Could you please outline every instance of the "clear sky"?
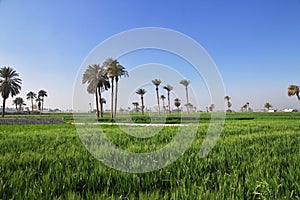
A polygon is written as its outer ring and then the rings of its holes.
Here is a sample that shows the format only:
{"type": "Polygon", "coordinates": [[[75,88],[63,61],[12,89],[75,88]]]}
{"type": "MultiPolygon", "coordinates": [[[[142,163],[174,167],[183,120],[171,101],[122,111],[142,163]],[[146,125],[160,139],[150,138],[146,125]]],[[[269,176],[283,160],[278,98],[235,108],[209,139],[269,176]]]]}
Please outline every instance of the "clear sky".
{"type": "MultiPolygon", "coordinates": [[[[72,96],[77,74],[86,56],[101,42],[113,35],[133,28],[150,27],[161,27],[175,30],[187,35],[203,46],[214,61],[223,79],[226,92],[232,99],[233,109],[238,110],[247,100],[254,109],[261,109],[267,100],[277,109],[289,107],[300,108],[300,106],[295,97],[287,97],[287,88],[289,84],[300,84],[300,0],[294,0],[194,0],[183,1],[167,0],[130,0],[126,1],[106,0],[97,1],[71,0],[53,0],[49,1],[27,0],[0,0],[0,66],[11,66],[18,72],[23,81],[21,95],[24,99],[27,92],[43,89],[47,91],[49,96],[46,100],[45,107],[68,109],[72,109],[72,96]]],[[[138,57],[130,55],[126,58],[119,60],[129,71],[136,66],[135,61],[130,60],[138,57]]],[[[196,94],[200,100],[199,109],[204,110],[209,103],[209,98],[201,94],[196,94]]],[[[143,61],[138,63],[148,63],[153,61],[144,52],[143,61]]],[[[120,100],[120,106],[127,107],[129,102],[120,100]]],[[[7,104],[11,105],[12,99],[10,97],[7,104]]],[[[109,92],[105,97],[109,100],[109,92]]],[[[187,74],[185,78],[192,79],[187,74]]],[[[105,108],[110,108],[108,103],[105,108]]],[[[125,80],[121,79],[120,84],[125,80]]]]}

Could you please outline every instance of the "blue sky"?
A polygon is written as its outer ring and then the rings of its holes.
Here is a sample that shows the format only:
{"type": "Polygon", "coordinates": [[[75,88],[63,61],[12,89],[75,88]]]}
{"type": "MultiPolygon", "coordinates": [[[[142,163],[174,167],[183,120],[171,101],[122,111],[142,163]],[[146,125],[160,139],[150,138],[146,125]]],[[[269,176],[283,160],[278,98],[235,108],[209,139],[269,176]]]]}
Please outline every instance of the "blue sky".
{"type": "MultiPolygon", "coordinates": [[[[261,109],[267,100],[276,108],[292,107],[296,108],[300,107],[296,99],[287,97],[287,88],[289,84],[300,84],[300,0],[232,0],[224,1],[220,0],[162,1],[155,0],[149,1],[134,0],[122,1],[111,0],[107,1],[63,1],[55,0],[49,1],[27,0],[0,0],[0,66],[11,66],[19,72],[23,82],[21,96],[25,98],[26,92],[44,89],[50,94],[46,101],[46,107],[65,109],[72,108],[72,96],[77,74],[84,60],[97,45],[113,35],[131,29],[145,27],[161,27],[176,30],[192,38],[204,47],[215,63],[222,77],[227,94],[232,97],[233,108],[236,110],[246,102],[250,101],[250,106],[256,109],[261,109]]],[[[137,62],[130,60],[139,56],[129,56],[120,60],[129,71],[134,68],[133,63],[147,63],[153,61],[144,53],[137,62]]],[[[198,107],[203,110],[210,103],[208,95],[198,94],[200,100],[198,107]]],[[[125,108],[128,102],[121,99],[119,104],[125,108]]],[[[109,92],[104,96],[109,99],[109,92]]],[[[13,100],[9,98],[8,105],[13,100]]],[[[188,73],[185,77],[189,79],[188,73]]],[[[147,103],[152,104],[152,100],[147,103]]]]}

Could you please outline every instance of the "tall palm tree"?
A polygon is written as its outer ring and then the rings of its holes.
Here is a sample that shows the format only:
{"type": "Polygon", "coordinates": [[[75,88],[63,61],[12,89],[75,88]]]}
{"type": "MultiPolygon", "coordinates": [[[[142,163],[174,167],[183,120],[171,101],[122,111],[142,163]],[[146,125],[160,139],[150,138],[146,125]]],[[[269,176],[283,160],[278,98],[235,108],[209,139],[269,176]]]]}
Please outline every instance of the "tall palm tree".
{"type": "Polygon", "coordinates": [[[147,91],[144,89],[138,89],[136,92],[137,94],[141,96],[142,111],[142,115],[144,115],[144,96],[143,98],[144,95],[147,91]]]}
{"type": "Polygon", "coordinates": [[[300,87],[296,85],[289,85],[288,90],[288,96],[292,96],[296,95],[298,99],[299,103],[300,101],[300,93],[299,95],[300,91],[299,87],[300,89],[300,87]]]}
{"type": "Polygon", "coordinates": [[[108,76],[111,80],[111,118],[114,118],[116,114],[117,106],[117,102],[118,84],[119,78],[123,76],[128,76],[128,72],[125,69],[117,60],[112,58],[109,58],[104,61],[103,65],[105,68],[105,72],[104,74],[108,76]],[[116,83],[115,86],[114,85],[114,81],[116,83]],[[114,92],[114,88],[115,87],[115,95],[114,92]]]}
{"type": "Polygon", "coordinates": [[[166,109],[165,105],[165,101],[166,97],[163,95],[161,95],[160,98],[162,100],[164,112],[166,109]]]}
{"type": "Polygon", "coordinates": [[[180,111],[179,107],[181,104],[181,100],[179,98],[175,98],[174,100],[174,104],[177,108],[178,112],[180,111]]]}
{"type": "MultiPolygon", "coordinates": [[[[182,80],[181,79],[180,84],[183,84],[181,85],[185,86],[186,96],[186,104],[188,105],[189,104],[188,93],[188,86],[190,83],[190,81],[188,80],[184,80],[186,79],[182,80]]],[[[187,111],[189,114],[189,107],[187,107],[187,111]]]]}
{"type": "Polygon", "coordinates": [[[41,109],[42,113],[44,109],[44,101],[45,97],[47,97],[48,96],[46,91],[44,90],[40,90],[38,93],[38,98],[41,99],[42,104],[41,109]]]}
{"type": "Polygon", "coordinates": [[[26,96],[27,96],[27,100],[31,100],[31,105],[32,111],[32,113],[34,108],[32,107],[34,107],[33,104],[33,100],[37,98],[37,97],[36,93],[35,93],[31,91],[29,92],[28,92],[26,96]]]}
{"type": "Polygon", "coordinates": [[[265,109],[266,107],[268,111],[272,106],[269,102],[268,103],[267,101],[264,105],[265,109]]]}
{"type": "Polygon", "coordinates": [[[98,64],[91,64],[93,65],[89,65],[87,69],[85,71],[83,75],[82,82],[82,84],[88,83],[87,92],[90,94],[95,94],[96,108],[96,114],[98,118],[99,116],[99,107],[98,92],[97,88],[98,88],[99,81],[99,77],[100,65],[98,64]]]}
{"type": "Polygon", "coordinates": [[[157,99],[158,107],[158,111],[160,115],[160,104],[159,97],[159,93],[158,89],[160,88],[158,88],[161,83],[161,80],[157,79],[153,79],[155,80],[152,80],[152,82],[155,86],[157,99]]]}
{"type": "Polygon", "coordinates": [[[138,112],[138,108],[139,104],[138,102],[132,102],[132,103],[134,107],[136,112],[138,112]]]}
{"type": "Polygon", "coordinates": [[[109,79],[107,75],[105,75],[105,68],[103,66],[99,66],[98,77],[98,85],[97,85],[99,97],[100,103],[100,114],[102,118],[103,116],[103,105],[102,100],[105,100],[105,104],[106,104],[106,100],[103,98],[102,97],[101,93],[104,91],[108,90],[110,88],[110,84],[109,79]]]}
{"type": "Polygon", "coordinates": [[[167,85],[163,87],[166,91],[167,89],[168,97],[168,113],[171,113],[170,106],[170,91],[174,88],[170,85],[167,85]]]}
{"type": "Polygon", "coordinates": [[[19,77],[19,75],[16,71],[9,67],[4,67],[0,69],[0,89],[1,95],[3,99],[3,104],[2,117],[4,117],[5,113],[5,111],[6,101],[10,94],[12,97],[20,93],[22,81],[19,77]]]}

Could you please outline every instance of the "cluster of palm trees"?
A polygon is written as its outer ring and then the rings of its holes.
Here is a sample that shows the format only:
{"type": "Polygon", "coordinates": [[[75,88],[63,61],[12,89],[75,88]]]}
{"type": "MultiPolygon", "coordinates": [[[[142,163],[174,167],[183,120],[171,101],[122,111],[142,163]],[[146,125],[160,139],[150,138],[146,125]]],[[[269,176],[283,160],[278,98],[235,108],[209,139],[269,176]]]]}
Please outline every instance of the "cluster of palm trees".
{"type": "MultiPolygon", "coordinates": [[[[166,97],[163,95],[159,95],[159,87],[162,82],[160,79],[155,79],[151,81],[154,84],[155,88],[157,101],[158,113],[162,112],[161,111],[160,104],[160,98],[162,101],[163,106],[162,107],[165,113],[166,111],[171,114],[171,103],[170,94],[174,87],[168,84],[164,86],[163,85],[163,89],[167,91],[167,94],[168,104],[166,107],[165,102],[166,97]]],[[[190,83],[190,81],[185,79],[178,82],[181,84],[185,87],[186,97],[186,102],[185,106],[187,107],[187,112],[189,112],[191,106],[192,108],[193,106],[190,102],[189,104],[188,91],[188,86],[190,83]]],[[[136,93],[141,96],[141,104],[142,116],[144,113],[144,96],[147,91],[144,89],[141,88],[137,90],[136,93]]],[[[181,101],[179,98],[175,98],[174,100],[174,104],[177,108],[178,112],[180,109],[181,101]]],[[[135,109],[135,111],[138,111],[138,106],[139,106],[138,102],[133,102],[132,104],[134,105],[135,109]]]]}
{"type": "Polygon", "coordinates": [[[124,76],[124,77],[128,77],[128,73],[125,69],[125,67],[121,65],[117,59],[107,58],[102,65],[98,64],[92,64],[88,66],[83,75],[82,80],[82,84],[88,84],[87,89],[87,93],[95,95],[96,103],[96,111],[97,117],[103,117],[103,106],[106,102],[101,93],[111,88],[111,118],[115,117],[117,113],[117,107],[118,83],[120,78],[124,76]],[[100,104],[100,111],[99,108],[99,102],[100,104]]]}
{"type": "MultiPolygon", "coordinates": [[[[5,67],[5,66],[0,69],[0,89],[1,95],[3,99],[2,112],[2,118],[5,115],[6,101],[9,97],[9,96],[13,97],[19,94],[21,89],[22,80],[19,78],[19,74],[13,69],[10,67],[5,67]]],[[[40,111],[43,111],[44,103],[44,98],[47,97],[47,92],[44,90],[39,90],[38,95],[31,91],[27,94],[27,99],[31,101],[32,112],[34,108],[33,102],[35,99],[37,103],[38,101],[38,107],[40,111]]],[[[22,110],[22,106],[26,105],[25,102],[22,97],[18,97],[13,100],[13,103],[16,107],[17,112],[19,112],[22,110]]]]}

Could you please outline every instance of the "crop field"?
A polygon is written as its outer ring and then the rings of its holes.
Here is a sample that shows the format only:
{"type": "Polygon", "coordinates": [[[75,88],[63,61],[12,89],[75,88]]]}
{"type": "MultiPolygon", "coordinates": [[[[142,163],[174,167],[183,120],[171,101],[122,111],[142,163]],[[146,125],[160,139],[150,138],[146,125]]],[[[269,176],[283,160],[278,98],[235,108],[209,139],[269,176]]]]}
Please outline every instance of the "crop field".
{"type": "MultiPolygon", "coordinates": [[[[131,173],[118,171],[105,165],[93,157],[83,144],[78,134],[71,115],[63,114],[54,117],[65,117],[65,124],[27,125],[0,125],[0,199],[145,199],[300,199],[300,113],[237,113],[227,114],[225,123],[219,140],[207,157],[199,158],[199,151],[210,122],[208,113],[201,113],[196,137],[182,156],[170,165],[156,171],[144,173],[131,173]]],[[[108,138],[119,147],[127,151],[140,152],[151,152],[167,145],[177,133],[178,127],[163,127],[157,135],[149,138],[136,138],[126,135],[117,125],[100,125],[108,138]]],[[[174,114],[167,119],[166,123],[179,122],[174,114]]],[[[138,123],[148,119],[140,118],[136,113],[135,118],[138,123]]],[[[107,115],[105,121],[110,121],[107,115]]]]}

